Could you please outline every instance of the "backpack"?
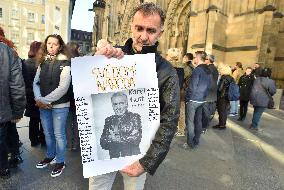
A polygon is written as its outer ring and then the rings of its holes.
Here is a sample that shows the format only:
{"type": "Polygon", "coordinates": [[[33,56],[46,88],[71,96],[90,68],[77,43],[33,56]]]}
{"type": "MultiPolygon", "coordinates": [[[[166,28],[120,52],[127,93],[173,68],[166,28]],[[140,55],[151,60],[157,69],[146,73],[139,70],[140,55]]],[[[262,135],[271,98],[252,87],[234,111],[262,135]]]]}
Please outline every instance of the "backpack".
{"type": "Polygon", "coordinates": [[[229,101],[235,101],[239,100],[240,94],[239,87],[234,81],[230,83],[228,93],[228,97],[229,101]]]}

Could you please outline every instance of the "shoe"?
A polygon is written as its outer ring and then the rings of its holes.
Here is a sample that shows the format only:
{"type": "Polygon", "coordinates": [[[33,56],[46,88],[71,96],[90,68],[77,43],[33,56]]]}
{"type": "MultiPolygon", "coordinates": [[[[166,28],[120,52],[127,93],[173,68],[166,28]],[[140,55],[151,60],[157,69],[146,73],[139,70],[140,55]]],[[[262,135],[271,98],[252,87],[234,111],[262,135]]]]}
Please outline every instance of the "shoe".
{"type": "Polygon", "coordinates": [[[231,117],[235,116],[235,114],[234,113],[230,113],[230,114],[227,115],[231,117]]]}
{"type": "Polygon", "coordinates": [[[225,130],[226,128],[226,126],[219,126],[219,128],[217,129],[221,130],[225,130]]]}
{"type": "Polygon", "coordinates": [[[216,126],[214,126],[211,128],[222,130],[226,129],[226,126],[214,125],[216,126]]]}
{"type": "Polygon", "coordinates": [[[214,129],[218,129],[220,125],[218,124],[212,127],[214,129]]]}
{"type": "Polygon", "coordinates": [[[240,117],[236,120],[241,121],[243,121],[245,119],[240,117]]]}
{"type": "Polygon", "coordinates": [[[4,169],[0,170],[0,178],[5,179],[11,178],[10,177],[10,170],[8,169],[4,169]]]}
{"type": "Polygon", "coordinates": [[[184,136],[186,135],[180,132],[176,132],[175,135],[176,136],[184,136]]]}
{"type": "Polygon", "coordinates": [[[61,175],[65,167],[65,163],[63,162],[61,163],[57,163],[56,162],[55,167],[51,173],[51,177],[56,177],[61,175]]]}
{"type": "Polygon", "coordinates": [[[204,134],[206,133],[207,129],[208,128],[203,128],[201,132],[204,134]]]}
{"type": "Polygon", "coordinates": [[[38,146],[39,144],[39,142],[31,142],[31,146],[34,147],[38,146]]]}
{"type": "Polygon", "coordinates": [[[36,168],[41,169],[47,167],[48,164],[55,164],[56,162],[56,158],[45,158],[45,159],[39,162],[36,166],[36,168]]]}
{"type": "Polygon", "coordinates": [[[9,168],[16,168],[19,164],[23,162],[23,160],[19,155],[17,156],[11,157],[8,161],[9,168]]]}

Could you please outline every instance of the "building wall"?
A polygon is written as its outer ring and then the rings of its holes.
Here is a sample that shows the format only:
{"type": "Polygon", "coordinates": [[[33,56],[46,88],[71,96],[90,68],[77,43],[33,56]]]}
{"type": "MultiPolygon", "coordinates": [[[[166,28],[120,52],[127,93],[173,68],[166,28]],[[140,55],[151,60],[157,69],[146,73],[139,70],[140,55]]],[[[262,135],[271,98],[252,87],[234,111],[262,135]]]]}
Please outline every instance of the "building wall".
{"type": "MultiPolygon", "coordinates": [[[[243,63],[244,67],[251,66],[257,61],[263,66],[270,66],[273,70],[273,78],[277,80],[278,87],[284,88],[284,74],[283,70],[284,58],[284,20],[283,16],[284,12],[284,0],[188,0],[148,0],[148,2],[158,3],[166,12],[167,17],[165,22],[164,33],[161,38],[159,48],[164,56],[167,49],[176,47],[180,49],[184,52],[194,52],[197,50],[204,50],[217,56],[217,62],[232,65],[239,61],[243,63]]],[[[138,0],[122,0],[116,1],[106,0],[107,7],[104,11],[104,21],[109,23],[104,25],[104,37],[108,39],[115,44],[123,44],[124,41],[131,36],[129,26],[131,19],[129,15],[134,6],[141,2],[138,0]],[[118,25],[118,15],[122,16],[120,23],[118,25]]]]}
{"type": "Polygon", "coordinates": [[[21,58],[27,58],[30,43],[33,41],[44,41],[45,37],[50,34],[60,34],[65,42],[69,41],[70,32],[69,27],[70,29],[70,15],[69,11],[70,1],[68,0],[0,0],[0,10],[2,7],[2,19],[0,16],[0,26],[4,29],[6,37],[14,42],[17,47],[17,51],[21,58]]]}

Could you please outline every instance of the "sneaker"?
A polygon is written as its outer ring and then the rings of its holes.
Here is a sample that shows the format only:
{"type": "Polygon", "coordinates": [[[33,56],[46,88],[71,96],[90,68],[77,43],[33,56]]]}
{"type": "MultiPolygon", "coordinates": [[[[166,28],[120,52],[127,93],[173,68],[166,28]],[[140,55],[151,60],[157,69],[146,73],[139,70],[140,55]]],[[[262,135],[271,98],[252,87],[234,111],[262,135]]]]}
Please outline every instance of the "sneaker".
{"type": "Polygon", "coordinates": [[[65,167],[65,163],[63,162],[61,163],[57,163],[56,162],[55,167],[51,173],[51,177],[56,177],[61,175],[65,167]]]}
{"type": "Polygon", "coordinates": [[[52,164],[56,163],[56,158],[45,158],[45,159],[39,162],[36,166],[36,168],[41,169],[47,167],[48,164],[52,164]]]}
{"type": "Polygon", "coordinates": [[[201,132],[201,133],[205,134],[207,130],[207,128],[203,128],[201,132]]]}
{"type": "Polygon", "coordinates": [[[186,135],[180,132],[176,132],[175,135],[176,136],[184,136],[186,135]]]}
{"type": "Polygon", "coordinates": [[[4,169],[0,170],[0,178],[5,179],[11,178],[10,177],[10,173],[9,169],[4,169]]]}
{"type": "Polygon", "coordinates": [[[17,155],[19,156],[16,156],[12,157],[8,160],[9,168],[15,168],[24,161],[23,160],[21,157],[22,156],[17,155]]]}

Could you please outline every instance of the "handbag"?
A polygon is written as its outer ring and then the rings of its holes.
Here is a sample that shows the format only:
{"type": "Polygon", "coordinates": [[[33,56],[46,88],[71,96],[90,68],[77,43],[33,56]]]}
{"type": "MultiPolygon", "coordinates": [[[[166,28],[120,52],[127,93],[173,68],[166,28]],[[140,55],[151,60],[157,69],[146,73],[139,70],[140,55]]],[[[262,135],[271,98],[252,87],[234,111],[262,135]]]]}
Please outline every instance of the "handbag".
{"type": "Polygon", "coordinates": [[[269,92],[268,89],[266,89],[261,83],[262,88],[264,89],[267,94],[269,98],[268,104],[267,108],[270,109],[275,109],[274,105],[274,101],[273,98],[269,92]]]}

